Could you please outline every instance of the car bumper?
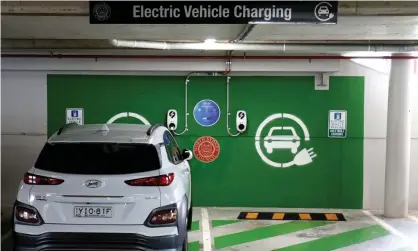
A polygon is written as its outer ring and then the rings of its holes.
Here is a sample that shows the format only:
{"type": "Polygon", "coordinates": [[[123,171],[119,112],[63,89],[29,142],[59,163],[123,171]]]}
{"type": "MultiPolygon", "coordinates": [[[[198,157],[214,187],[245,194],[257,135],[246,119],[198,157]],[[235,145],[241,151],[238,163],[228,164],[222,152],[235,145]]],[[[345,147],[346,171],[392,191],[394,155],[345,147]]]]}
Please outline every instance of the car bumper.
{"type": "Polygon", "coordinates": [[[46,233],[38,235],[31,235],[13,232],[14,246],[14,250],[19,251],[62,250],[117,250],[147,250],[174,251],[181,250],[182,242],[177,235],[151,237],[130,233],[80,233],[62,232],[46,233]]]}

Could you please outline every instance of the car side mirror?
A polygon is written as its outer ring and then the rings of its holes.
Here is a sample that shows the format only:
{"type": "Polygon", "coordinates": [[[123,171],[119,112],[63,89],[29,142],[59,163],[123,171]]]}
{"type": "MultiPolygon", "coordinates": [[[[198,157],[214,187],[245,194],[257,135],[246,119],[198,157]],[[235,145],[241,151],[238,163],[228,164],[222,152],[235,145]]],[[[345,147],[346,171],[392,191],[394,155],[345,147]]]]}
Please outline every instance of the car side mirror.
{"type": "Polygon", "coordinates": [[[193,156],[192,152],[190,150],[184,149],[182,153],[183,160],[191,160],[193,156]]]}

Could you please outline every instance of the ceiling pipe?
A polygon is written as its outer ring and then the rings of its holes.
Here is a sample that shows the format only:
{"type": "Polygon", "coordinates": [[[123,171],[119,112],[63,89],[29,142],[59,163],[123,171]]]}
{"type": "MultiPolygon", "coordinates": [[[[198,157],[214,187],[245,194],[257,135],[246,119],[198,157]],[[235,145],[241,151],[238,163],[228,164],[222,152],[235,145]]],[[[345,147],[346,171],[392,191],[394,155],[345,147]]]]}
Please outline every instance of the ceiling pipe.
{"type": "MultiPolygon", "coordinates": [[[[236,43],[242,43],[250,34],[256,26],[255,24],[246,24],[244,27],[235,39],[229,42],[236,43]]],[[[234,51],[227,51],[226,55],[229,56],[231,56],[233,52],[234,51]]],[[[228,59],[226,62],[227,66],[229,63],[229,66],[228,66],[230,69],[231,59],[228,59]]],[[[230,132],[229,134],[232,136],[230,132]]]]}
{"type": "Polygon", "coordinates": [[[239,34],[236,39],[233,40],[233,43],[237,43],[242,42],[247,38],[254,29],[257,26],[254,24],[246,24],[242,31],[239,34]]]}
{"type": "Polygon", "coordinates": [[[152,55],[85,55],[81,54],[77,55],[73,55],[47,54],[2,54],[0,58],[42,58],[73,59],[146,59],[154,60],[156,59],[185,60],[256,60],[338,60],[361,59],[418,59],[418,54],[415,56],[408,55],[402,56],[353,56],[329,55],[303,56],[233,56],[174,56],[152,55]]]}
{"type": "Polygon", "coordinates": [[[309,53],[333,53],[356,52],[391,52],[395,53],[410,52],[414,52],[418,51],[418,44],[408,45],[386,45],[370,44],[366,45],[350,44],[288,44],[284,43],[278,44],[237,43],[223,43],[219,42],[211,44],[201,43],[164,42],[131,40],[122,40],[112,39],[111,44],[116,47],[164,50],[195,50],[218,51],[266,51],[302,53],[302,52],[309,53]]]}

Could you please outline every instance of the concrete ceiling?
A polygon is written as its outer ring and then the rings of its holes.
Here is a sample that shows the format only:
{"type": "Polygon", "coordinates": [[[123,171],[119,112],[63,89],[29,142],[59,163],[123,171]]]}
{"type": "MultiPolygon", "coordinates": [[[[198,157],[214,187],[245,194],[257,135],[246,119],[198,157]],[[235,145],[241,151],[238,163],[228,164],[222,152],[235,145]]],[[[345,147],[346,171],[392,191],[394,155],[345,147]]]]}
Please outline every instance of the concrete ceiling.
{"type": "Polygon", "coordinates": [[[418,16],[344,16],[339,18],[337,25],[326,25],[325,27],[320,25],[303,25],[299,26],[291,25],[259,25],[251,32],[247,38],[250,41],[263,41],[286,40],[301,40],[305,39],[314,40],[418,40],[418,16]]]}
{"type": "MultiPolygon", "coordinates": [[[[235,40],[246,26],[242,25],[148,25],[95,25],[89,24],[88,11],[88,2],[52,1],[39,2],[26,1],[2,1],[1,32],[3,49],[42,48],[83,48],[104,48],[108,47],[107,39],[130,39],[172,41],[201,41],[210,37],[225,41],[235,40]],[[17,41],[11,39],[22,39],[17,41]]],[[[378,41],[384,43],[390,42],[405,43],[418,42],[418,1],[412,2],[402,2],[398,1],[386,2],[340,2],[339,10],[340,14],[337,25],[302,25],[264,24],[256,25],[243,42],[295,42],[312,41],[334,43],[348,40],[358,42],[378,41]]]]}
{"type": "MultiPolygon", "coordinates": [[[[12,38],[19,39],[129,39],[175,41],[201,41],[211,37],[221,40],[234,40],[238,35],[245,25],[198,25],[178,25],[174,24],[162,25],[110,25],[90,24],[87,16],[2,16],[2,38],[8,39],[12,38]]],[[[320,25],[264,24],[256,25],[247,38],[246,42],[254,41],[313,40],[418,40],[418,16],[368,16],[344,16],[339,18],[338,25],[320,25]]]]}
{"type": "Polygon", "coordinates": [[[203,40],[209,36],[213,36],[220,40],[226,40],[233,39],[245,25],[174,25],[122,25],[112,24],[108,25],[94,24],[89,24],[89,17],[83,16],[2,16],[2,38],[37,39],[109,39],[113,38],[128,39],[167,40],[203,40]]]}

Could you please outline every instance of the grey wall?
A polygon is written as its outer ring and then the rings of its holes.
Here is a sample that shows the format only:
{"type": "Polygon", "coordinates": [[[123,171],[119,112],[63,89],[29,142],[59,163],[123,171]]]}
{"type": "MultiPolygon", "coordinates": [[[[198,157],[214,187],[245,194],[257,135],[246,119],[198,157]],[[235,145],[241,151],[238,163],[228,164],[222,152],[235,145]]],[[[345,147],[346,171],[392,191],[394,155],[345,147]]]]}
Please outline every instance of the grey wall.
{"type": "Polygon", "coordinates": [[[14,201],[19,182],[28,168],[32,165],[46,139],[46,74],[42,72],[16,71],[2,71],[1,78],[1,127],[2,131],[1,142],[1,184],[2,194],[1,199],[2,205],[11,205],[14,201]],[[23,133],[29,134],[27,136],[19,135],[23,133]]]}
{"type": "MultiPolygon", "coordinates": [[[[342,60],[340,75],[358,75],[365,76],[365,97],[364,126],[364,175],[363,184],[364,188],[363,197],[363,207],[366,209],[383,209],[384,201],[385,160],[386,154],[386,133],[389,78],[388,70],[391,68],[382,67],[382,72],[374,70],[368,68],[347,60],[342,60]]],[[[413,83],[412,102],[412,128],[410,178],[410,200],[409,209],[418,209],[418,81],[417,76],[413,83]]]]}
{"type": "Polygon", "coordinates": [[[2,132],[21,132],[46,133],[46,75],[44,72],[18,71],[2,71],[1,79],[2,81],[2,97],[1,101],[2,121],[2,132]]]}

